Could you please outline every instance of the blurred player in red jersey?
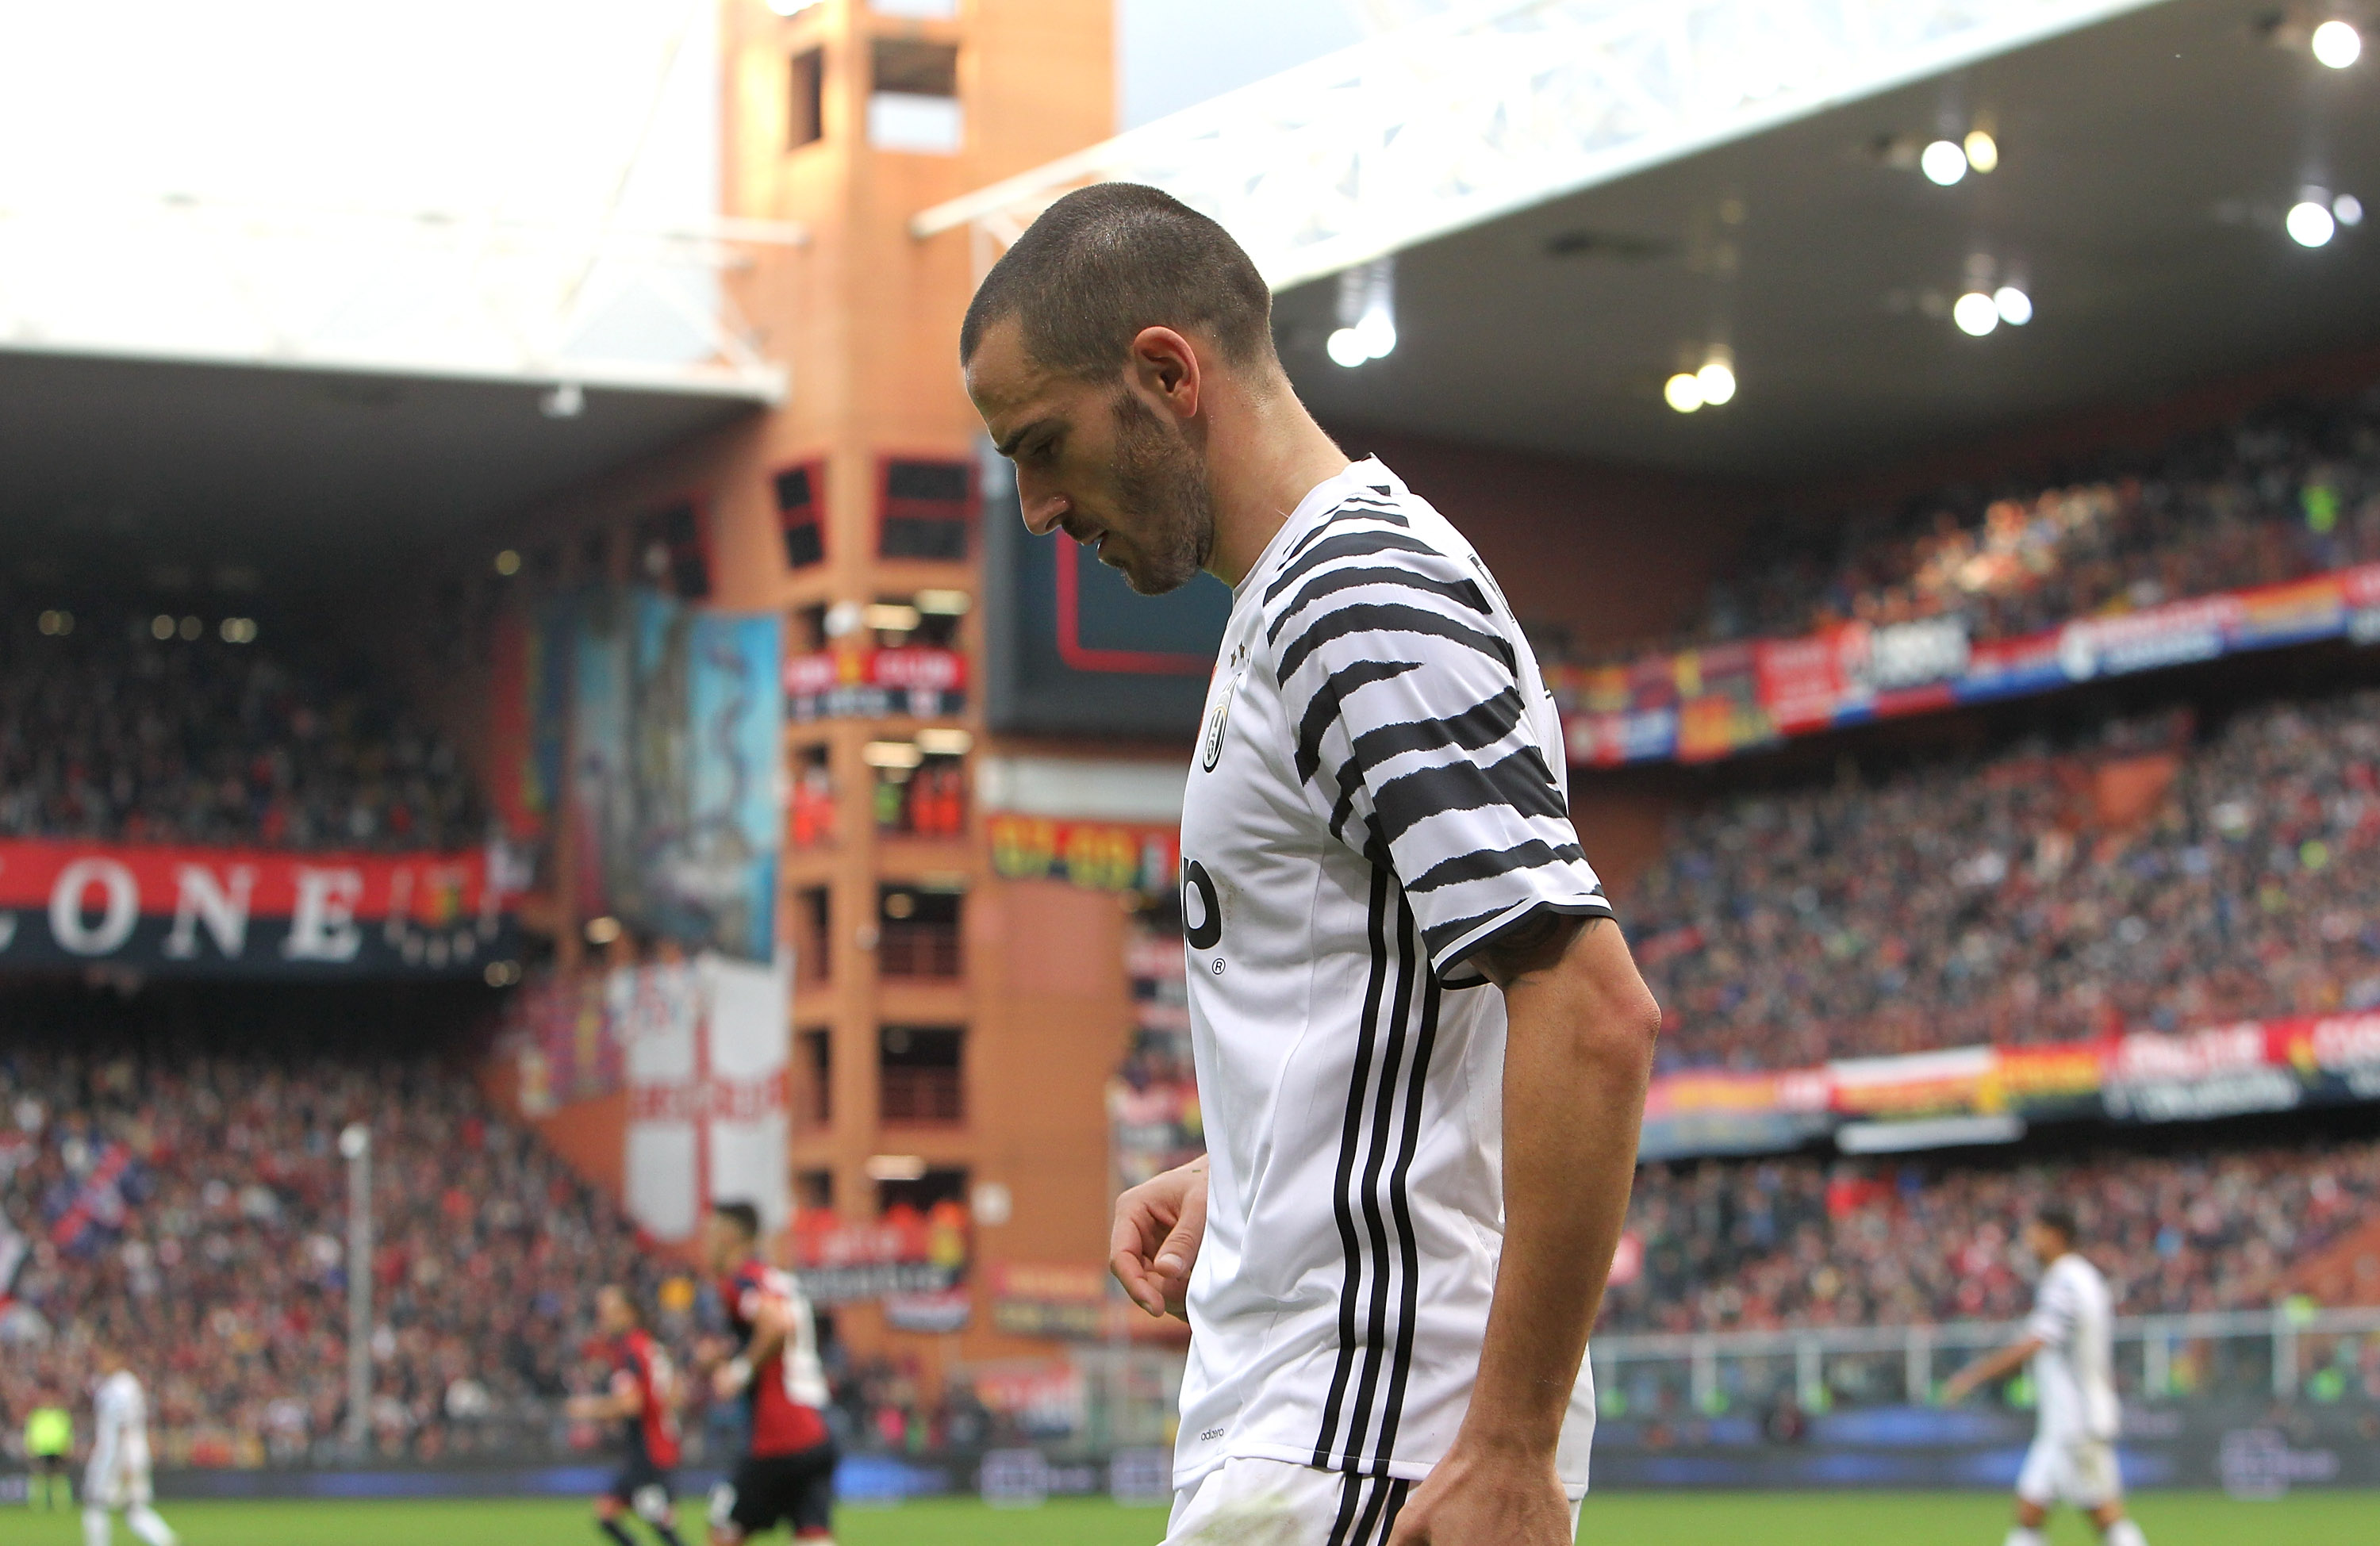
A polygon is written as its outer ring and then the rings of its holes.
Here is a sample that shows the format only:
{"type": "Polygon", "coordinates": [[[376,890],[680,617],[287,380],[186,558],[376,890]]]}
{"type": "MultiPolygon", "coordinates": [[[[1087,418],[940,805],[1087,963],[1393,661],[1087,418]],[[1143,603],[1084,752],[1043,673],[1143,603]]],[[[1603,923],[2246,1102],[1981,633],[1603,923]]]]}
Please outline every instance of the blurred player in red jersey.
{"type": "Polygon", "coordinates": [[[680,1457],[674,1373],[669,1359],[642,1325],[641,1313],[628,1291],[619,1285],[604,1285],[597,1293],[598,1325],[609,1341],[613,1367],[606,1393],[573,1397],[567,1414],[577,1420],[614,1421],[621,1425],[624,1456],[622,1467],[595,1505],[598,1528],[620,1546],[636,1546],[621,1517],[633,1511],[666,1546],[684,1546],[674,1524],[673,1471],[680,1457]]]}
{"type": "Polygon", "coordinates": [[[749,1202],[721,1202],[705,1222],[701,1246],[734,1331],[745,1342],[741,1352],[713,1371],[714,1393],[722,1399],[745,1398],[750,1421],[747,1452],[711,1497],[710,1523],[712,1546],[732,1546],[786,1522],[798,1541],[832,1543],[832,1481],[837,1455],[821,1412],[829,1398],[810,1306],[789,1274],[770,1266],[759,1256],[759,1220],[749,1202]]]}

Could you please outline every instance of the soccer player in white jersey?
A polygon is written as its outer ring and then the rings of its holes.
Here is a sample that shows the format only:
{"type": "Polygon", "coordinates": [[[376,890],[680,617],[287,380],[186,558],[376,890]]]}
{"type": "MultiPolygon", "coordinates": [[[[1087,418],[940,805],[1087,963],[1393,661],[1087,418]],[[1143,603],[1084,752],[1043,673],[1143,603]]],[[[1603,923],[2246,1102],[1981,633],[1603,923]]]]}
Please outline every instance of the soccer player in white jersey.
{"type": "Polygon", "coordinates": [[[174,1546],[177,1537],[152,1507],[147,1401],[140,1383],[118,1351],[103,1347],[97,1355],[101,1378],[93,1389],[94,1424],[83,1490],[83,1525],[86,1546],[110,1546],[110,1513],[122,1512],[130,1529],[150,1546],[174,1546]]]}
{"type": "Polygon", "coordinates": [[[1193,1039],[1209,1157],[1130,1190],[1118,1202],[1111,1266],[1138,1304],[1192,1323],[1168,1541],[1330,1546],[1554,1546],[1572,1540],[1595,1413],[1585,1347],[1623,1218],[1658,1016],[1569,821],[1558,717],[1512,611],[1465,537],[1378,460],[1350,461],[1300,405],[1274,351],[1266,284],[1222,228],[1155,189],[1110,183],[1055,202],[987,274],[960,340],[968,389],[998,448],[1014,461],[1026,525],[1089,545],[1144,595],[1170,591],[1207,569],[1236,597],[1187,779],[1183,883],[1193,1039]]]}
{"type": "Polygon", "coordinates": [[[2026,1226],[2026,1244],[2045,1268],[2025,1335],[2013,1344],[1975,1359],[1944,1384],[1945,1404],[1957,1404],[1982,1384],[2006,1377],[2031,1361],[2040,1423],[2017,1480],[2016,1524],[2005,1546],[2044,1546],[2043,1526],[2052,1504],[2066,1504],[2088,1513],[2107,1546],[2146,1546],[2141,1529],[2125,1514],[2115,1448],[2120,1413],[2113,1382],[2112,1298],[2104,1275],[2077,1250],[2078,1227],[2070,1211],[2054,1204],[2038,1210],[2026,1226]]]}

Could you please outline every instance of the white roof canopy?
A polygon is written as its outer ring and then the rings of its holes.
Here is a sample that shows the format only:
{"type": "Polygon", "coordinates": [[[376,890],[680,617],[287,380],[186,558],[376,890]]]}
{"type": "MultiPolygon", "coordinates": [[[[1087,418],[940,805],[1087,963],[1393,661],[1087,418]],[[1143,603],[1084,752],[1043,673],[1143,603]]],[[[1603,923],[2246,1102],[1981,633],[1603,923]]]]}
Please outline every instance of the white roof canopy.
{"type": "Polygon", "coordinates": [[[1500,0],[1424,20],[1231,93],[921,213],[911,227],[919,238],[967,225],[1003,246],[1060,195],[1093,182],[1128,180],[1156,185],[1219,220],[1242,242],[1277,291],[1828,108],[2156,3],[2153,0],[1500,0]]]}

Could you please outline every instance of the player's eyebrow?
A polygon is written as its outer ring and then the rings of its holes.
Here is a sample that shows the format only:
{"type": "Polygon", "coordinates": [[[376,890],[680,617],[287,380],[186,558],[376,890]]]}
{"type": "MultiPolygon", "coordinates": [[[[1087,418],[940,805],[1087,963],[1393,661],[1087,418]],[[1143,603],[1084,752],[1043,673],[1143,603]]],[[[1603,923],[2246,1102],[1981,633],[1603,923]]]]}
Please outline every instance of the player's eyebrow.
{"type": "Polygon", "coordinates": [[[996,452],[1005,458],[1014,459],[1017,448],[1026,438],[1052,422],[1050,418],[1045,417],[1029,422],[995,445],[996,452]]]}

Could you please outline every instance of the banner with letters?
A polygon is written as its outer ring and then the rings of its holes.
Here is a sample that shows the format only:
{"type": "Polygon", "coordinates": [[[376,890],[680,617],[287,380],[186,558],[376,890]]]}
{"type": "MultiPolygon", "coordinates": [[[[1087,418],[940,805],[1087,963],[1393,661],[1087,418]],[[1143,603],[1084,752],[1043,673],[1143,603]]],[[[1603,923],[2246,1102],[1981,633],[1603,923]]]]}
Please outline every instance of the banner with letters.
{"type": "Polygon", "coordinates": [[[2011,1117],[2022,1122],[2077,1120],[2160,1124],[2380,1100],[2380,1007],[2358,1011],[2244,1021],[2181,1033],[2130,1032],[2095,1040],[2009,1046],[1977,1046],[1837,1061],[1815,1068],[1778,1071],[1687,1070],[1656,1077],[1648,1093],[1640,1158],[1650,1162],[1710,1154],[1784,1152],[1828,1136],[1846,1125],[1911,1124],[1959,1117],[2011,1117]]]}
{"type": "Polygon", "coordinates": [[[653,1238],[671,1243],[688,1241],[714,1202],[735,1200],[755,1204],[768,1230],[783,1225],[790,1210],[784,1157],[790,1139],[788,1074],[789,968],[784,961],[763,965],[708,951],[691,960],[658,961],[610,972],[606,978],[607,1017],[618,1038],[628,1100],[625,1171],[627,1212],[653,1238]]]}
{"type": "Polygon", "coordinates": [[[2048,692],[2091,680],[2198,662],[2237,653],[2330,639],[2380,644],[2380,565],[2364,565],[2268,586],[2192,598],[2126,612],[2094,615],[2019,638],[1975,641],[1957,612],[1891,624],[1846,623],[1796,638],[1759,640],[1645,657],[1623,666],[1547,666],[1545,675],[1563,715],[1569,756],[1573,765],[1615,766],[1645,761],[1703,761],[1758,749],[1793,736],[1966,705],[2048,692]]]}
{"type": "Polygon", "coordinates": [[[0,971],[114,967],[152,975],[348,979],[479,976],[489,962],[514,954],[505,904],[483,852],[386,855],[23,839],[0,841],[0,971]]]}

